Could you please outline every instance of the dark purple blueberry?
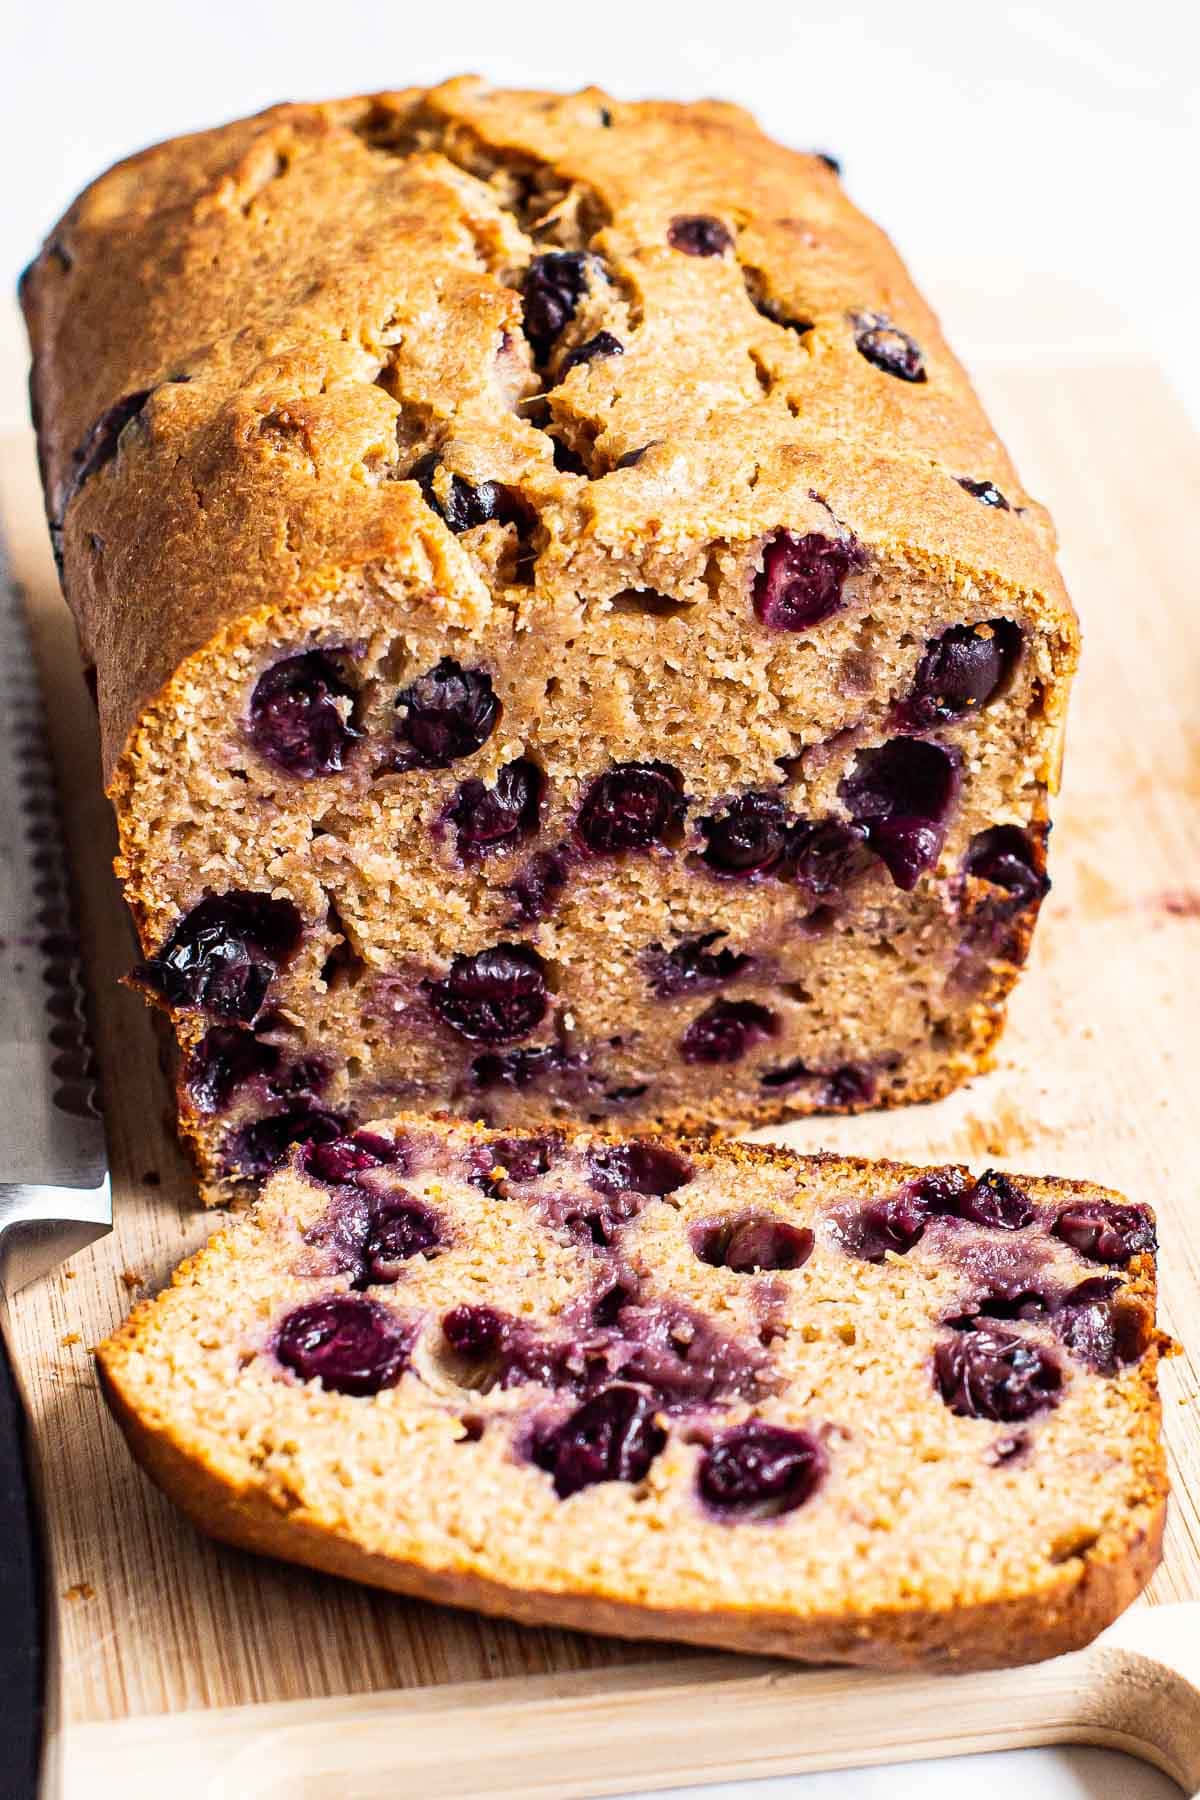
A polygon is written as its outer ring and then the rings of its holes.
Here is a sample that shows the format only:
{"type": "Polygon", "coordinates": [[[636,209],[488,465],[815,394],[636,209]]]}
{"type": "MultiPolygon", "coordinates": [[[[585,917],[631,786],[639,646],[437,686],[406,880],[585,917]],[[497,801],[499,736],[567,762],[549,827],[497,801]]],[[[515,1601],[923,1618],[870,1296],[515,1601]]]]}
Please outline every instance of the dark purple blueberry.
{"type": "Polygon", "coordinates": [[[951,753],[938,744],[902,737],[859,753],[853,771],[843,779],[839,791],[855,820],[866,826],[869,846],[886,866],[896,886],[911,892],[922,874],[935,865],[943,843],[949,811],[958,783],[957,763],[951,753]]]}
{"type": "Polygon", "coordinates": [[[506,1181],[520,1183],[532,1181],[548,1172],[561,1149],[561,1141],[553,1137],[539,1137],[523,1138],[496,1138],[486,1148],[492,1167],[500,1166],[504,1168],[506,1181]]]}
{"type": "Polygon", "coordinates": [[[449,1310],[442,1318],[442,1334],[449,1349],[468,1363],[476,1366],[465,1384],[482,1389],[498,1386],[504,1390],[527,1384],[578,1388],[587,1379],[584,1363],[572,1354],[576,1347],[570,1342],[543,1339],[527,1322],[482,1304],[463,1304],[449,1310]]]}
{"type": "Polygon", "coordinates": [[[824,1084],[821,1104],[828,1107],[847,1107],[869,1105],[876,1099],[877,1079],[874,1071],[860,1064],[848,1063],[824,1072],[823,1077],[824,1084]]]}
{"type": "Polygon", "coordinates": [[[1022,1229],[1037,1218],[1037,1210],[1027,1193],[1010,1177],[996,1170],[987,1170],[960,1198],[955,1208],[957,1216],[964,1220],[984,1227],[1010,1231],[1022,1229]]]}
{"type": "Polygon", "coordinates": [[[587,1400],[557,1427],[535,1433],[531,1454],[535,1465],[551,1474],[556,1495],[562,1500],[589,1486],[613,1480],[640,1482],[666,1443],[666,1432],[656,1423],[654,1402],[636,1388],[614,1384],[587,1400]]]}
{"type": "Polygon", "coordinates": [[[865,566],[866,554],[853,539],[833,539],[816,532],[799,535],[782,529],[765,542],[762,567],[753,584],[753,604],[756,615],[766,627],[794,632],[813,628],[842,608],[844,581],[865,566]]]}
{"type": "Polygon", "coordinates": [[[1022,911],[1043,898],[1049,887],[1048,878],[1038,870],[1034,847],[1029,835],[1019,827],[1003,824],[973,835],[963,863],[963,871],[969,876],[1005,890],[1009,899],[1001,904],[1006,916],[1022,911]]]}
{"type": "Polygon", "coordinates": [[[755,879],[779,870],[789,843],[789,816],[785,802],[778,794],[766,791],[748,793],[733,800],[722,813],[701,819],[698,824],[706,845],[700,854],[706,865],[716,873],[744,880],[755,879]]]}
{"type": "Polygon", "coordinates": [[[504,1320],[496,1310],[486,1305],[462,1304],[448,1311],[442,1318],[442,1331],[448,1345],[459,1355],[477,1360],[494,1356],[499,1352],[503,1339],[504,1320]]]}
{"type": "Polygon", "coordinates": [[[629,1191],[608,1195],[598,1202],[593,1191],[590,1196],[576,1196],[560,1191],[546,1197],[539,1210],[543,1222],[551,1229],[564,1230],[579,1242],[604,1249],[613,1247],[627,1224],[639,1214],[645,1198],[629,1191]]]}
{"type": "Polygon", "coordinates": [[[668,998],[687,992],[701,991],[727,983],[748,972],[754,965],[755,957],[726,948],[718,950],[711,949],[725,934],[717,929],[696,938],[684,940],[668,951],[660,944],[650,945],[642,958],[651,991],[659,997],[668,998]]]}
{"type": "Polygon", "coordinates": [[[516,926],[535,923],[545,916],[565,886],[569,867],[564,856],[558,852],[542,851],[534,854],[516,874],[511,882],[502,890],[514,904],[513,917],[505,923],[516,926]]]}
{"type": "Polygon", "coordinates": [[[627,1273],[601,1286],[591,1304],[590,1312],[592,1322],[598,1327],[605,1329],[615,1325],[623,1309],[637,1301],[639,1285],[635,1275],[627,1273]]]}
{"type": "Polygon", "coordinates": [[[888,1252],[903,1256],[919,1241],[928,1222],[929,1208],[914,1184],[906,1184],[896,1194],[866,1204],[844,1221],[839,1232],[840,1241],[846,1251],[862,1260],[875,1263],[883,1262],[888,1252]]]}
{"type": "Polygon", "coordinates": [[[473,1060],[470,1067],[472,1083],[478,1090],[485,1091],[499,1087],[521,1091],[563,1069],[566,1059],[564,1051],[556,1044],[524,1047],[502,1052],[484,1053],[473,1060]]]}
{"type": "Polygon", "coordinates": [[[249,891],[238,891],[206,897],[181,919],[162,948],[134,970],[134,979],[174,1007],[199,1009],[221,1017],[250,1022],[255,1018],[277,969],[298,947],[302,929],[300,915],[292,902],[249,891]]]}
{"type": "Polygon", "coordinates": [[[328,1141],[316,1140],[308,1142],[301,1156],[300,1166],[305,1173],[324,1183],[338,1185],[352,1181],[361,1172],[386,1166],[397,1166],[403,1171],[406,1161],[402,1147],[396,1142],[365,1131],[328,1141]]]}
{"type": "Polygon", "coordinates": [[[563,473],[569,473],[583,477],[589,477],[588,465],[580,454],[557,437],[551,438],[553,464],[556,470],[563,473]]]}
{"type": "Polygon", "coordinates": [[[644,1141],[595,1146],[588,1153],[588,1168],[590,1184],[601,1192],[613,1194],[626,1190],[645,1195],[663,1196],[683,1186],[692,1179],[693,1169],[683,1157],[665,1146],[644,1141]]]}
{"type": "Polygon", "coordinates": [[[437,1216],[431,1209],[417,1200],[387,1204],[375,1217],[367,1236],[363,1252],[363,1269],[357,1285],[364,1286],[395,1282],[401,1274],[400,1264],[416,1255],[431,1257],[442,1247],[443,1240],[437,1216]]]}
{"type": "Polygon", "coordinates": [[[793,823],[788,835],[785,876],[817,900],[839,895],[871,865],[867,826],[834,820],[814,821],[800,820],[793,823]]]}
{"type": "Polygon", "coordinates": [[[549,1005],[544,964],[536,952],[526,945],[505,943],[480,951],[472,956],[455,956],[447,977],[428,986],[431,1004],[440,1020],[470,1042],[501,1045],[526,1036],[541,1022],[549,1005]]]}
{"type": "Polygon", "coordinates": [[[260,676],[250,700],[248,735],[257,753],[291,774],[306,778],[342,770],[350,745],[363,735],[349,723],[355,694],[330,658],[316,650],[279,661],[260,676]]]}
{"type": "Polygon", "coordinates": [[[522,281],[523,325],[536,359],[543,362],[567,323],[574,315],[588,285],[588,256],[577,252],[551,252],[534,258],[529,265],[522,281]]]}
{"type": "Polygon", "coordinates": [[[126,426],[142,412],[155,389],[148,388],[123,395],[102,413],[92,426],[84,440],[72,453],[72,467],[61,487],[55,511],[55,522],[60,524],[68,506],[88,480],[116,457],[121,436],[126,426]]]}
{"type": "Polygon", "coordinates": [[[617,1331],[605,1355],[610,1374],[636,1383],[654,1393],[664,1408],[715,1404],[735,1398],[756,1399],[777,1385],[770,1359],[757,1344],[746,1344],[721,1332],[709,1318],[676,1300],[654,1300],[627,1306],[618,1314],[617,1331]]]}
{"type": "Polygon", "coordinates": [[[721,220],[710,215],[679,215],[672,220],[667,235],[669,245],[674,249],[691,256],[706,257],[722,255],[733,247],[733,236],[721,220]]]}
{"type": "Polygon", "coordinates": [[[281,1322],[274,1346],[278,1359],[305,1381],[319,1379],[326,1389],[353,1396],[372,1395],[397,1384],[407,1364],[411,1340],[394,1315],[371,1300],[348,1294],[316,1301],[293,1310],[281,1322]]]}
{"type": "Polygon", "coordinates": [[[795,1510],[812,1496],[826,1473],[827,1461],[821,1445],[811,1434],[753,1419],[720,1435],[701,1458],[698,1476],[699,1492],[708,1505],[723,1513],[764,1517],[777,1516],[795,1510]]]}
{"type": "Polygon", "coordinates": [[[500,704],[494,693],[490,676],[483,670],[465,670],[451,658],[446,657],[397,695],[396,706],[405,710],[395,725],[396,736],[408,747],[398,752],[394,765],[397,769],[441,769],[479,749],[490,736],[499,718],[500,704]]]}
{"type": "Polygon", "coordinates": [[[510,849],[523,837],[537,830],[544,784],[542,770],[530,760],[521,758],[503,767],[498,773],[494,787],[490,788],[475,777],[460,784],[447,816],[456,827],[458,853],[466,860],[476,860],[498,851],[510,849]]]}
{"type": "Polygon", "coordinates": [[[838,1233],[842,1247],[850,1254],[869,1262],[882,1262],[888,1252],[906,1255],[920,1239],[931,1216],[958,1216],[963,1198],[973,1189],[968,1177],[959,1169],[949,1167],[928,1172],[902,1185],[894,1194],[867,1203],[841,1220],[838,1233]]]}
{"type": "Polygon", "coordinates": [[[755,1045],[778,1034],[778,1018],[764,1006],[751,1001],[731,1001],[717,1000],[690,1022],[680,1041],[679,1050],[684,1061],[693,1064],[728,1064],[739,1060],[755,1045]]]}
{"type": "Polygon", "coordinates": [[[657,761],[620,763],[590,782],[576,819],[576,831],[587,848],[596,853],[610,853],[647,848],[667,840],[680,827],[687,809],[680,773],[670,765],[657,761]]]}
{"type": "Polygon", "coordinates": [[[910,383],[922,383],[927,380],[922,351],[913,339],[880,314],[853,315],[856,348],[867,361],[887,374],[910,383]]]}
{"type": "Polygon", "coordinates": [[[1115,1299],[1123,1284],[1117,1277],[1096,1277],[1083,1281],[1063,1296],[1052,1312],[1051,1323],[1057,1338],[1076,1358],[1102,1374],[1113,1375],[1122,1366],[1138,1361],[1148,1345],[1152,1323],[1148,1312],[1135,1301],[1115,1299]]]}
{"type": "Polygon", "coordinates": [[[432,452],[419,460],[409,473],[409,478],[417,483],[428,506],[441,517],[451,531],[457,535],[496,518],[503,520],[513,515],[513,507],[503,488],[491,481],[485,481],[473,486],[455,473],[451,473],[446,500],[439,499],[434,486],[434,478],[440,466],[438,452],[432,452]]]}
{"type": "Polygon", "coordinates": [[[223,1110],[237,1089],[256,1077],[272,1074],[280,1064],[280,1051],[275,1047],[265,1043],[249,1032],[232,1027],[212,1027],[187,1058],[186,1091],[199,1112],[213,1114],[223,1110]]]}
{"type": "Polygon", "coordinates": [[[1057,1404],[1062,1384],[1062,1370],[1056,1358],[1033,1339],[990,1326],[978,1326],[941,1340],[934,1353],[934,1382],[946,1406],[959,1416],[1009,1422],[1025,1420],[1040,1410],[1057,1404]]]}
{"type": "Polygon", "coordinates": [[[252,1179],[264,1177],[284,1162],[292,1145],[330,1142],[343,1136],[346,1124],[345,1118],[323,1109],[302,1105],[283,1112],[258,1119],[234,1132],[224,1145],[223,1162],[229,1173],[252,1179]]]}
{"type": "Polygon", "coordinates": [[[982,626],[955,625],[929,644],[917,668],[909,695],[897,708],[897,721],[910,731],[925,732],[941,723],[957,719],[984,707],[1004,685],[1021,650],[1022,632],[1014,622],[998,618],[982,626]]]}
{"type": "Polygon", "coordinates": [[[624,345],[608,330],[602,330],[567,353],[560,366],[558,377],[560,381],[576,366],[585,365],[598,358],[624,354],[624,345]]]}
{"type": "Polygon", "coordinates": [[[959,476],[956,481],[964,490],[987,506],[1006,511],[1010,510],[1009,503],[1001,491],[990,480],[976,480],[959,476]]]}
{"type": "Polygon", "coordinates": [[[811,1229],[792,1225],[770,1214],[748,1212],[737,1217],[696,1226],[691,1233],[691,1241],[697,1257],[710,1266],[726,1268],[735,1273],[798,1269],[808,1260],[814,1245],[814,1235],[811,1229]]]}
{"type": "Polygon", "coordinates": [[[1124,1205],[1102,1200],[1083,1200],[1071,1204],[1060,1211],[1052,1229],[1053,1234],[1086,1259],[1112,1266],[1125,1267],[1134,1255],[1154,1253],[1158,1245],[1153,1221],[1146,1209],[1135,1205],[1124,1205]]]}

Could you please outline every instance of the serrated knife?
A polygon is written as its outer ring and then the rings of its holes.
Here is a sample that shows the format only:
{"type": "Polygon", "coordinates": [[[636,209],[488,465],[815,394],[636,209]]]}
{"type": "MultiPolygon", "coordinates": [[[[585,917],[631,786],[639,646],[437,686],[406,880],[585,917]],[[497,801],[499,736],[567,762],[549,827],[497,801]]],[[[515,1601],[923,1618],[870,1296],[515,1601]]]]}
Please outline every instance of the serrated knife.
{"type": "Polygon", "coordinates": [[[28,1436],[8,1341],[8,1297],[111,1229],[112,1215],[106,1148],[88,1024],[41,693],[27,621],[0,537],[0,1791],[11,1800],[30,1800],[37,1794],[45,1671],[45,1604],[28,1436]]]}

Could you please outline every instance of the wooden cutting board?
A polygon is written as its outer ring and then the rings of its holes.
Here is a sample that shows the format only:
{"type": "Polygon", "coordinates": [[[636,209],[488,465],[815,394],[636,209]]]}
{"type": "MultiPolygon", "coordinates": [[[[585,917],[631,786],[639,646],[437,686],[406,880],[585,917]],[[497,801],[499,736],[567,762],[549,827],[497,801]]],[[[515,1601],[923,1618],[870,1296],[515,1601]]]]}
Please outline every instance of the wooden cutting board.
{"type": "MultiPolygon", "coordinates": [[[[1165,1560],[1147,1598],[1098,1648],[1036,1669],[948,1679],[880,1677],[612,1642],[550,1629],[525,1629],[390,1597],[207,1544],[135,1470],[99,1396],[89,1349],[210,1230],[166,1126],[167,1096],[147,1011],[116,982],[131,960],[131,936],[109,870],[114,834],[97,782],[94,725],[46,547],[29,439],[9,439],[0,458],[3,515],[29,596],[48,692],[97,1015],[115,1193],[115,1233],[13,1304],[13,1332],[40,1451],[57,1646],[56,1765],[67,1800],[168,1789],[174,1800],[219,1796],[582,1795],[1065,1739],[1123,1744],[1200,1787],[1200,1605],[1200,1549],[1200,1423],[1196,1361],[1184,1354],[1164,1365],[1163,1388],[1174,1484],[1165,1560]]],[[[888,1115],[805,1122],[777,1134],[793,1146],[1091,1176],[1155,1205],[1162,1225],[1162,1323],[1195,1353],[1200,1343],[1200,452],[1179,407],[1150,363],[1082,354],[981,366],[985,396],[1030,485],[1055,511],[1086,638],[1052,858],[1055,886],[995,1070],[944,1102],[888,1115]]]]}

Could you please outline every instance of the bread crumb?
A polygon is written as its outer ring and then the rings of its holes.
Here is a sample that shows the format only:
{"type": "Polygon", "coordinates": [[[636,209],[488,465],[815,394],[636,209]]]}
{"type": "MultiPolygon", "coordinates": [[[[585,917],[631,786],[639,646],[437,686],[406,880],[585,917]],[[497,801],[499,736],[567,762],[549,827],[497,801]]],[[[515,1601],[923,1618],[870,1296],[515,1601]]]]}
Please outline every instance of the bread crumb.
{"type": "Polygon", "coordinates": [[[131,1292],[144,1284],[144,1278],[136,1272],[125,1268],[121,1273],[120,1279],[127,1290],[131,1292]]]}
{"type": "Polygon", "coordinates": [[[61,1347],[70,1347],[81,1342],[81,1334],[77,1332],[70,1332],[62,1337],[60,1340],[61,1347]]]}
{"type": "Polygon", "coordinates": [[[86,1581],[81,1581],[75,1583],[63,1590],[62,1598],[73,1601],[88,1601],[95,1598],[95,1590],[91,1583],[86,1581]]]}

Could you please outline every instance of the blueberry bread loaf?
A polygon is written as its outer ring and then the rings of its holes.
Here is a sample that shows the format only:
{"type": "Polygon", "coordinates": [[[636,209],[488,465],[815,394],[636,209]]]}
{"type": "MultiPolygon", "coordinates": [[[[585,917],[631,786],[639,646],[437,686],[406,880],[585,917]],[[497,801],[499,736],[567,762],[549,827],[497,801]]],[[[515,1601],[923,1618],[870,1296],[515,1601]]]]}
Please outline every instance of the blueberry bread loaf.
{"type": "Polygon", "coordinates": [[[970,1667],[1032,1660],[1083,1644],[1134,1597],[1156,1566],[1166,1498],[1156,1386],[1154,1229],[1149,1212],[1086,1184],[793,1156],[777,1150],[564,1131],[509,1133],[409,1116],[328,1142],[295,1146],[254,1207],[177,1272],[98,1352],[105,1388],[136,1457],[202,1529],[228,1541],[403,1592],[529,1620],[872,1665],[970,1667]]]}
{"type": "Polygon", "coordinates": [[[828,160],[774,146],[739,109],[502,92],[462,79],[432,90],[275,110],[135,156],[98,180],[68,212],[23,282],[50,525],[98,694],[106,771],[120,826],[120,870],[144,948],[139,980],[175,1024],[182,1122],[213,1198],[269,1171],[294,1141],[329,1139],[379,1110],[444,1108],[500,1126],[545,1117],[694,1129],[940,1095],[985,1060],[1046,886],[1044,845],[1077,637],[1045,514],[1026,494],[932,317],[885,238],[850,205],[828,160]]]}

